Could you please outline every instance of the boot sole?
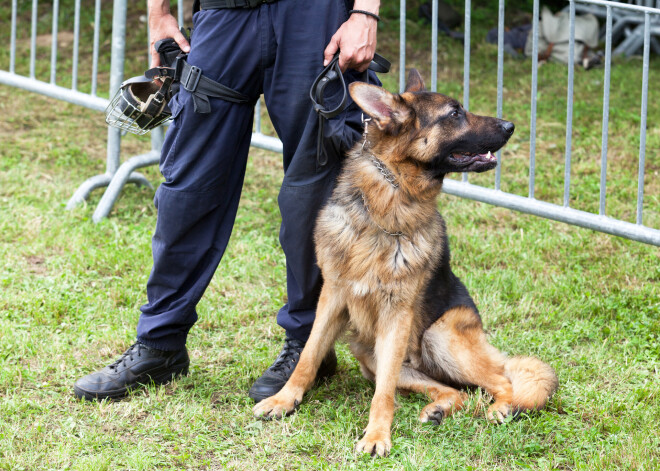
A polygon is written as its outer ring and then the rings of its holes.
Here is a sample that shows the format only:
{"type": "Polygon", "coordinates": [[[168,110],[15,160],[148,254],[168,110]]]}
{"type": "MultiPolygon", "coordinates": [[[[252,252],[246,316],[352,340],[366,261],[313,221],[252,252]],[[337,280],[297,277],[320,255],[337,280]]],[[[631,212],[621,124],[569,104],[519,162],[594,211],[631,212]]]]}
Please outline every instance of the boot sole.
{"type": "Polygon", "coordinates": [[[74,393],[79,399],[83,399],[91,401],[99,401],[105,399],[114,400],[124,398],[131,392],[152,383],[158,385],[167,383],[176,378],[183,376],[187,376],[189,371],[189,363],[174,366],[172,370],[157,376],[148,375],[148,381],[143,382],[137,382],[121,389],[109,391],[102,393],[96,393],[82,389],[74,384],[74,393]]]}

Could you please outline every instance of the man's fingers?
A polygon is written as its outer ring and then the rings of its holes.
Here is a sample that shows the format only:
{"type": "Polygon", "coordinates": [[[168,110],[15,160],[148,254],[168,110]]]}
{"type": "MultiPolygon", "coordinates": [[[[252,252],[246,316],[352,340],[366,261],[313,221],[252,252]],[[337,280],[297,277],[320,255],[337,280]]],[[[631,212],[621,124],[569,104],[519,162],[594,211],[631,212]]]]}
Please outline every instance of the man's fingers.
{"type": "Polygon", "coordinates": [[[190,52],[190,47],[189,43],[179,29],[176,19],[170,14],[155,15],[150,14],[149,20],[151,52],[151,66],[154,67],[161,65],[159,55],[154,48],[156,42],[161,39],[169,38],[173,38],[182,51],[186,53],[190,52]]]}
{"type": "Polygon", "coordinates": [[[362,73],[363,72],[369,68],[370,63],[366,63],[366,64],[361,66],[356,69],[357,71],[362,73]]]}
{"type": "Polygon", "coordinates": [[[352,62],[352,58],[347,54],[343,54],[341,50],[340,52],[339,59],[338,63],[342,73],[346,72],[349,66],[352,62]]]}
{"type": "Polygon", "coordinates": [[[160,66],[160,56],[152,47],[151,56],[151,63],[150,68],[154,68],[160,66]]]}
{"type": "MultiPolygon", "coordinates": [[[[324,67],[328,65],[336,53],[339,47],[338,41],[335,34],[331,39],[330,42],[324,51],[324,64],[323,62],[324,67]]],[[[341,56],[340,59],[341,62],[341,56]]]]}
{"type": "Polygon", "coordinates": [[[188,53],[190,50],[190,46],[188,42],[181,32],[179,31],[178,30],[176,34],[174,34],[173,38],[184,53],[188,53]]]}

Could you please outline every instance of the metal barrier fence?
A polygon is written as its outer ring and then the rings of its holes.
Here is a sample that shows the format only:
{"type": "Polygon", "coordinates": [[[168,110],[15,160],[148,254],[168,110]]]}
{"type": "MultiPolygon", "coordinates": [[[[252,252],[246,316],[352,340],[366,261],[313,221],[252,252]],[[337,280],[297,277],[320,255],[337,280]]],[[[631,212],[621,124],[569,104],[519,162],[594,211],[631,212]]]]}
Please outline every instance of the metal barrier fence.
{"type": "MultiPolygon", "coordinates": [[[[570,62],[568,68],[566,140],[563,206],[542,201],[535,198],[538,76],[539,0],[535,0],[533,10],[533,44],[528,197],[501,191],[501,152],[497,152],[498,164],[493,189],[469,183],[465,174],[461,181],[446,179],[443,190],[447,193],[660,246],[660,230],[645,226],[642,217],[646,147],[650,49],[660,52],[660,44],[655,37],[660,35],[660,0],[643,0],[631,4],[600,0],[570,0],[570,62]],[[600,189],[598,215],[569,207],[570,198],[574,81],[573,50],[575,43],[575,10],[595,12],[606,19],[603,35],[606,44],[604,82],[600,189]],[[629,36],[613,53],[634,53],[639,48],[643,49],[643,69],[636,224],[606,216],[606,189],[612,38],[625,33],[629,36]]],[[[78,90],[78,54],[80,30],[80,0],[75,0],[72,81],[70,89],[57,83],[57,36],[60,0],[53,1],[53,14],[50,82],[35,79],[36,40],[38,0],[32,0],[30,64],[30,76],[17,74],[15,69],[17,17],[17,0],[12,0],[10,63],[8,71],[0,70],[0,83],[18,87],[97,110],[104,110],[109,100],[97,96],[101,0],[95,0],[93,62],[91,93],[84,93],[78,90]]],[[[163,137],[163,128],[152,131],[151,151],[132,157],[120,165],[120,131],[110,127],[108,134],[106,172],[88,179],[78,189],[68,203],[68,209],[85,200],[93,189],[108,186],[94,213],[93,220],[97,222],[108,215],[123,186],[128,182],[152,186],[136,169],[158,163],[163,137]]],[[[112,52],[110,72],[110,96],[119,86],[123,77],[126,28],[126,0],[115,0],[113,6],[112,52]]],[[[504,62],[504,22],[505,0],[499,0],[498,26],[497,89],[497,116],[502,118],[504,62]]],[[[471,0],[465,0],[465,15],[463,105],[470,108],[471,0]]],[[[400,27],[399,86],[403,91],[405,80],[406,50],[406,0],[400,0],[400,27]]],[[[251,145],[282,153],[282,142],[261,132],[260,104],[256,109],[255,131],[251,145]]],[[[433,20],[431,39],[431,90],[437,91],[438,65],[438,24],[433,20]]],[[[432,17],[437,18],[438,0],[432,0],[432,17]]],[[[179,23],[183,25],[183,7],[177,9],[179,23]]]]}
{"type": "MultiPolygon", "coordinates": [[[[567,102],[566,147],[565,155],[563,207],[535,199],[536,129],[537,120],[539,9],[539,0],[534,0],[532,34],[533,34],[529,188],[528,198],[501,191],[501,151],[497,153],[498,165],[495,176],[494,189],[468,183],[466,173],[460,181],[445,179],[443,190],[447,193],[507,208],[660,246],[660,230],[643,225],[642,211],[644,195],[644,181],[646,149],[648,92],[649,88],[649,56],[652,35],[660,35],[660,9],[645,4],[654,2],[636,2],[644,5],[638,5],[599,0],[570,0],[570,27],[567,102]],[[575,18],[577,4],[604,9],[606,18],[605,35],[606,42],[602,134],[600,193],[599,214],[594,214],[569,207],[571,175],[574,76],[575,18]],[[633,49],[635,45],[643,45],[643,79],[642,83],[639,161],[636,213],[636,223],[631,223],[609,217],[605,213],[610,86],[612,53],[613,11],[625,11],[629,15],[618,15],[628,22],[644,26],[636,28],[630,37],[643,39],[630,40],[622,52],[633,49]]],[[[505,0],[499,0],[498,27],[497,94],[497,116],[502,118],[503,92],[504,20],[505,0]]],[[[470,54],[471,0],[465,0],[464,72],[463,105],[469,109],[470,93],[470,54]]],[[[400,89],[403,90],[405,78],[406,0],[400,0],[400,89]]],[[[437,23],[432,21],[432,77],[431,90],[437,91],[437,23]]],[[[431,18],[437,18],[438,2],[433,0],[431,18]]],[[[658,46],[654,39],[654,47],[658,46]]]]}
{"type": "MultiPolygon", "coordinates": [[[[58,62],[58,33],[60,18],[64,16],[60,10],[60,0],[52,1],[52,14],[50,68],[50,80],[47,82],[36,77],[39,0],[32,0],[31,5],[29,75],[20,75],[16,70],[18,15],[18,0],[12,0],[10,54],[9,70],[0,70],[0,83],[24,89],[95,110],[104,111],[109,99],[98,96],[99,59],[102,10],[101,0],[94,0],[93,39],[91,85],[90,94],[79,90],[79,60],[81,25],[81,0],[74,0],[73,10],[73,43],[71,77],[71,88],[57,82],[58,62]]],[[[85,200],[95,188],[110,186],[94,214],[95,222],[107,216],[122,186],[126,182],[152,187],[151,183],[141,174],[132,170],[158,162],[159,151],[163,140],[163,129],[156,130],[152,135],[152,149],[149,153],[131,158],[120,168],[120,148],[121,136],[119,129],[107,128],[106,172],[87,179],[77,190],[67,204],[68,210],[85,200]],[[118,189],[117,185],[120,175],[130,168],[118,189]],[[112,197],[112,187],[117,194],[112,197]]],[[[111,59],[109,83],[110,94],[118,89],[123,79],[127,0],[115,0],[113,4],[111,46],[111,59]]],[[[183,18],[181,10],[178,17],[183,18]]]]}

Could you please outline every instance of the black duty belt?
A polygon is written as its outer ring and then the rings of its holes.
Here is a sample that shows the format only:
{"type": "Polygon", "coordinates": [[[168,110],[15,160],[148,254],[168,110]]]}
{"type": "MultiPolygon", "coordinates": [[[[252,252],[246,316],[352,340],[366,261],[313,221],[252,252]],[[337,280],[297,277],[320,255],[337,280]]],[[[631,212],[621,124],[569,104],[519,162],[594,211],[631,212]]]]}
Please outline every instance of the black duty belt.
{"type": "MultiPolygon", "coordinates": [[[[329,119],[338,115],[345,109],[348,98],[348,91],[338,62],[339,58],[339,52],[337,52],[333,59],[323,70],[313,83],[310,89],[310,98],[313,104],[314,111],[318,114],[319,119],[318,124],[317,147],[317,163],[321,166],[327,164],[328,159],[326,151],[323,145],[324,119],[329,119]],[[325,106],[323,96],[326,87],[331,81],[339,80],[342,87],[343,96],[339,105],[333,109],[328,110],[325,106]]],[[[391,65],[388,60],[376,53],[367,70],[365,70],[363,81],[368,83],[368,69],[378,73],[388,73],[391,65]]]]}
{"type": "Polygon", "coordinates": [[[200,0],[200,7],[202,10],[223,9],[243,9],[254,8],[262,4],[274,2],[278,0],[200,0]]]}

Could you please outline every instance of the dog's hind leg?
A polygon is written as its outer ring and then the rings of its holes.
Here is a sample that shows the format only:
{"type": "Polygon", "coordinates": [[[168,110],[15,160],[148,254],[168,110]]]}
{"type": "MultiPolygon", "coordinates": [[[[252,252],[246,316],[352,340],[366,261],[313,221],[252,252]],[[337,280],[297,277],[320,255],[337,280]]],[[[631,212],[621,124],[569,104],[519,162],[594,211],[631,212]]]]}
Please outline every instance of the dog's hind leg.
{"type": "Polygon", "coordinates": [[[493,396],[495,402],[488,408],[487,417],[490,421],[503,422],[505,417],[512,413],[513,390],[511,381],[505,376],[506,357],[488,342],[479,317],[475,311],[467,307],[456,307],[448,311],[425,332],[422,339],[422,360],[425,370],[434,378],[446,378],[458,384],[480,386],[493,396]]]}
{"type": "MultiPolygon", "coordinates": [[[[461,409],[466,397],[465,393],[461,392],[454,388],[445,385],[433,379],[427,375],[415,369],[409,363],[403,363],[396,386],[398,390],[425,394],[433,401],[424,408],[419,417],[421,422],[432,422],[436,425],[454,412],[461,409]]],[[[371,381],[375,381],[376,362],[372,355],[365,349],[363,350],[351,345],[352,351],[360,363],[362,374],[371,381]]]]}
{"type": "Polygon", "coordinates": [[[461,409],[467,397],[465,393],[434,380],[425,374],[408,366],[404,365],[401,372],[397,388],[425,394],[433,401],[424,407],[419,417],[421,422],[431,422],[437,425],[441,423],[444,418],[461,409]]]}
{"type": "Polygon", "coordinates": [[[346,326],[348,319],[346,304],[329,282],[323,286],[320,296],[315,320],[308,340],[302,352],[298,363],[288,382],[277,394],[258,403],[253,409],[254,415],[261,418],[281,417],[292,412],[300,403],[305,392],[311,388],[322,360],[346,326]]]}

